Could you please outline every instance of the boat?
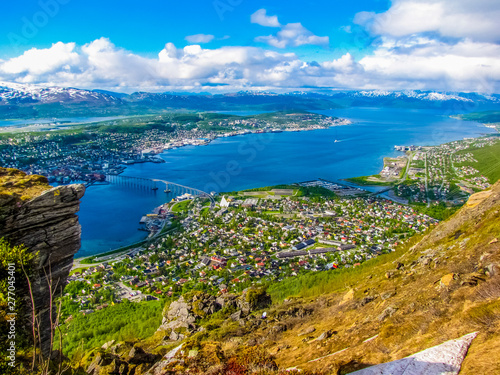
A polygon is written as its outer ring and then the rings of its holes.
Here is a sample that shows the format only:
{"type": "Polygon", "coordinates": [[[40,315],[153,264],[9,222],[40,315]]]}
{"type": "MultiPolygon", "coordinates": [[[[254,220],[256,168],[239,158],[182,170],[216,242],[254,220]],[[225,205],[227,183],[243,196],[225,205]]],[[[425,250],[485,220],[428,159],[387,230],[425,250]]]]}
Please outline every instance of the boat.
{"type": "Polygon", "coordinates": [[[335,139],[334,143],[336,143],[341,142],[339,140],[335,139]]]}
{"type": "Polygon", "coordinates": [[[152,190],[154,191],[158,190],[158,187],[153,187],[152,190]]]}
{"type": "Polygon", "coordinates": [[[169,193],[172,191],[170,189],[166,189],[165,188],[164,193],[169,193]]]}

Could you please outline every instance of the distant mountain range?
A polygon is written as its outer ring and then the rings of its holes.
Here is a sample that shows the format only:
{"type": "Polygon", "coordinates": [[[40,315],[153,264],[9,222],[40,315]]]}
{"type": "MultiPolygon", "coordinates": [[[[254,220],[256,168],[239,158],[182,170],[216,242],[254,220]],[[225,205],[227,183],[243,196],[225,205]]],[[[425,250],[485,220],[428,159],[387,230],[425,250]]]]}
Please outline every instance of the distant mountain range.
{"type": "Polygon", "coordinates": [[[246,91],[222,94],[162,93],[137,92],[130,94],[117,93],[103,90],[91,90],[0,82],[0,118],[34,118],[89,115],[144,114],[172,110],[197,110],[201,111],[220,110],[258,110],[269,111],[294,109],[299,110],[312,110],[359,106],[403,107],[424,108],[445,108],[459,110],[497,109],[500,104],[500,94],[487,95],[474,93],[455,93],[424,91],[332,91],[300,91],[283,94],[246,91]]]}

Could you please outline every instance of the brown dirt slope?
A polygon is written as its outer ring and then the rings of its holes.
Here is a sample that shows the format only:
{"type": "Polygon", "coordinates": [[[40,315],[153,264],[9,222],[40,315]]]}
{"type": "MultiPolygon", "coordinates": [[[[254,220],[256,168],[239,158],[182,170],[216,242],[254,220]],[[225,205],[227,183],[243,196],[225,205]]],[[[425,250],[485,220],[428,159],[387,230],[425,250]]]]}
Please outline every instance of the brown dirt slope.
{"type": "Polygon", "coordinates": [[[462,367],[462,374],[500,373],[500,241],[500,183],[496,183],[491,194],[483,194],[481,199],[473,198],[477,204],[473,207],[465,206],[449,220],[439,225],[409,250],[399,250],[400,254],[397,258],[358,275],[358,279],[341,291],[319,297],[309,303],[314,312],[311,316],[294,323],[292,327],[267,344],[275,352],[277,363],[284,367],[296,366],[313,371],[321,369],[329,373],[346,373],[371,365],[395,360],[474,331],[479,331],[479,335],[472,345],[462,367]],[[325,331],[330,337],[323,340],[315,340],[325,331]],[[312,327],[316,329],[313,333],[297,336],[301,332],[312,331],[312,327]]]}

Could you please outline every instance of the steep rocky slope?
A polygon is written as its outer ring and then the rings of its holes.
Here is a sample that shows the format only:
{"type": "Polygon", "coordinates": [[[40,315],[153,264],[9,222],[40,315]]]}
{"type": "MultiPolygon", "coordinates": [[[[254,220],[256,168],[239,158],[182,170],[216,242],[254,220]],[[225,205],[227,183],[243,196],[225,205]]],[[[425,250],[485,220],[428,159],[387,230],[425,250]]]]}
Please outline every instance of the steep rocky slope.
{"type": "MultiPolygon", "coordinates": [[[[84,185],[70,185],[51,188],[43,176],[28,176],[24,173],[13,169],[0,168],[0,237],[6,238],[12,246],[23,245],[27,247],[30,252],[38,253],[35,275],[32,285],[36,309],[40,313],[41,341],[43,352],[47,354],[50,347],[50,297],[49,282],[55,292],[60,293],[65,283],[73,262],[73,255],[80,249],[80,237],[81,231],[76,213],[79,209],[80,200],[85,192],[84,185]]],[[[17,291],[28,296],[28,291],[17,291]]]]}
{"type": "Polygon", "coordinates": [[[121,368],[122,373],[147,374],[274,374],[294,372],[321,374],[345,374],[378,364],[396,360],[477,331],[461,368],[461,374],[500,373],[500,238],[500,183],[496,183],[490,191],[471,197],[469,203],[447,221],[440,224],[425,236],[413,239],[391,254],[383,255],[353,269],[331,272],[328,277],[318,274],[306,279],[301,276],[282,282],[268,289],[275,301],[271,307],[259,306],[241,315],[237,305],[225,309],[212,297],[184,298],[167,306],[162,327],[153,338],[140,342],[111,343],[86,355],[78,365],[92,373],[114,373],[121,368]],[[295,295],[287,295],[291,282],[303,286],[295,295]],[[196,300],[200,300],[207,311],[196,313],[196,300]]]}

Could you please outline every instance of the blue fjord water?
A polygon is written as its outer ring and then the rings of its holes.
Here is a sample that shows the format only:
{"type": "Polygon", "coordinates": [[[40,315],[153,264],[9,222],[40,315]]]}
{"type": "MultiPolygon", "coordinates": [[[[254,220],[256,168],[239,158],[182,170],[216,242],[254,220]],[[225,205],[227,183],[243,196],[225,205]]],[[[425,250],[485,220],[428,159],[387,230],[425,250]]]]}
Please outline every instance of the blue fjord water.
{"type": "MultiPolygon", "coordinates": [[[[331,180],[378,173],[382,167],[384,157],[402,155],[393,149],[394,145],[435,145],[468,137],[476,137],[493,131],[478,123],[462,121],[450,118],[451,114],[436,110],[420,110],[373,108],[351,108],[316,112],[352,120],[352,125],[335,127],[314,131],[255,134],[217,139],[207,146],[191,146],[170,150],[160,155],[167,162],[163,164],[146,163],[129,166],[122,175],[163,179],[208,191],[229,191],[322,178],[331,180]]],[[[82,228],[82,246],[77,256],[86,256],[100,253],[141,240],[147,234],[138,230],[140,217],[171,198],[160,189],[156,191],[113,185],[102,185],[89,187],[82,201],[79,217],[82,228]]]]}

